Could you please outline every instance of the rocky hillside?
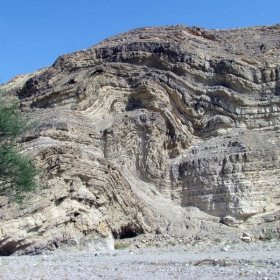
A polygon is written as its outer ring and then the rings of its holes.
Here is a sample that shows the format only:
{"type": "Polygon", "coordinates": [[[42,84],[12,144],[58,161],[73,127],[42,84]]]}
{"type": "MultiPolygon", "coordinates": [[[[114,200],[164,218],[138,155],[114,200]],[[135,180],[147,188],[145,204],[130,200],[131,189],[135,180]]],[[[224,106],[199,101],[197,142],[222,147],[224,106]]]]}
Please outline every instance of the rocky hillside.
{"type": "Polygon", "coordinates": [[[240,236],[244,229],[256,237],[280,236],[280,198],[280,24],[271,26],[226,30],[208,30],[184,25],[135,29],[107,39],[89,49],[61,56],[49,67],[30,74],[16,77],[0,87],[20,99],[22,109],[39,125],[25,137],[24,152],[34,157],[38,166],[43,170],[40,180],[50,188],[32,195],[23,206],[14,205],[5,197],[0,198],[0,254],[27,253],[38,253],[60,247],[70,247],[92,249],[113,247],[114,239],[122,239],[144,234],[164,235],[186,240],[208,238],[240,236]]]}

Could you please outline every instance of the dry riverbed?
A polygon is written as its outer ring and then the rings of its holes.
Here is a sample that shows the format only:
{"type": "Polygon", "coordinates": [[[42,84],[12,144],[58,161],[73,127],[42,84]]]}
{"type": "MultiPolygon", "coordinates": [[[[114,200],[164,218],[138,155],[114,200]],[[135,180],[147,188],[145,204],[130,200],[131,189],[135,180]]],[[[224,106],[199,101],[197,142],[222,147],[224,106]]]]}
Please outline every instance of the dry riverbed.
{"type": "Polygon", "coordinates": [[[69,279],[138,279],[205,279],[280,279],[280,241],[271,241],[267,242],[259,241],[252,243],[222,243],[212,244],[200,243],[184,245],[168,246],[161,248],[149,248],[127,249],[107,251],[81,251],[77,252],[62,251],[58,250],[53,253],[33,256],[12,256],[0,258],[0,279],[69,279]]]}

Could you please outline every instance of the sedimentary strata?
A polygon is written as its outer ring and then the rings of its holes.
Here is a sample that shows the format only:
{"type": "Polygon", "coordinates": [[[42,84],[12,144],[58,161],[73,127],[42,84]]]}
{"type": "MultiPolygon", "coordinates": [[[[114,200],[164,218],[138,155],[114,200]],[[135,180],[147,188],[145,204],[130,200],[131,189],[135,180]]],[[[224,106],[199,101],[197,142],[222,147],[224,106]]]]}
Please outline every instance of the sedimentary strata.
{"type": "Polygon", "coordinates": [[[279,130],[280,126],[280,25],[227,30],[208,30],[184,25],[135,29],[107,39],[89,49],[61,56],[51,66],[30,74],[18,76],[1,87],[20,100],[21,108],[27,115],[38,122],[38,126],[24,138],[24,152],[33,156],[38,166],[43,169],[40,180],[50,188],[34,194],[22,207],[11,203],[3,196],[0,201],[1,229],[0,250],[1,254],[24,253],[39,253],[45,250],[52,250],[63,245],[93,249],[113,246],[113,239],[132,237],[143,233],[174,234],[195,238],[198,234],[208,236],[220,232],[224,234],[239,234],[244,227],[258,235],[265,234],[267,223],[279,235],[280,190],[279,186],[280,150],[279,130]]]}

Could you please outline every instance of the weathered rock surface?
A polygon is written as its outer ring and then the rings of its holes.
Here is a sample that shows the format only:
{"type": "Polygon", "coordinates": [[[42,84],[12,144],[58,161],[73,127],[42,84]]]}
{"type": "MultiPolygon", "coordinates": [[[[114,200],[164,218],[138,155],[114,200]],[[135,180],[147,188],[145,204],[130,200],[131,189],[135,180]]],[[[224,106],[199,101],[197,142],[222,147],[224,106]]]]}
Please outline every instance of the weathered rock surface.
{"type": "Polygon", "coordinates": [[[25,206],[16,206],[3,197],[0,202],[1,228],[0,250],[1,254],[24,253],[37,253],[64,245],[82,248],[95,249],[113,246],[113,239],[131,237],[144,233],[167,234],[195,238],[202,236],[213,238],[218,235],[240,236],[245,227],[257,237],[268,229],[279,235],[280,189],[279,184],[280,146],[280,24],[272,26],[227,30],[206,30],[202,28],[182,26],[143,28],[126,32],[108,39],[88,49],[59,57],[52,66],[31,74],[16,77],[1,87],[19,98],[22,110],[40,123],[25,139],[24,152],[34,156],[38,166],[45,170],[39,179],[50,188],[32,196],[25,206]]]}

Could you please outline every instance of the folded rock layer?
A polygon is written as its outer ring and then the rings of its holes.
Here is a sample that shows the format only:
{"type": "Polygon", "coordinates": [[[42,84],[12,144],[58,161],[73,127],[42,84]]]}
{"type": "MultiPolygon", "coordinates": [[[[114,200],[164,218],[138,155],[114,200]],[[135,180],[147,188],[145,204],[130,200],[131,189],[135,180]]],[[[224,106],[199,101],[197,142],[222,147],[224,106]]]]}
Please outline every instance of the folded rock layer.
{"type": "Polygon", "coordinates": [[[240,234],[240,229],[260,227],[264,231],[267,223],[273,223],[275,230],[279,230],[280,190],[279,184],[280,146],[280,25],[279,25],[227,30],[208,30],[184,25],[135,29],[107,39],[88,49],[61,56],[51,66],[30,74],[16,77],[0,87],[20,99],[21,109],[39,125],[24,138],[24,153],[33,156],[38,167],[44,170],[39,180],[49,188],[35,194],[22,206],[10,203],[6,197],[1,197],[0,205],[1,225],[0,254],[25,253],[38,253],[65,245],[94,250],[100,248],[112,248],[114,239],[133,237],[144,233],[167,234],[194,238],[199,234],[240,234]]]}

